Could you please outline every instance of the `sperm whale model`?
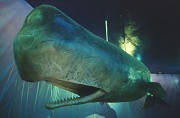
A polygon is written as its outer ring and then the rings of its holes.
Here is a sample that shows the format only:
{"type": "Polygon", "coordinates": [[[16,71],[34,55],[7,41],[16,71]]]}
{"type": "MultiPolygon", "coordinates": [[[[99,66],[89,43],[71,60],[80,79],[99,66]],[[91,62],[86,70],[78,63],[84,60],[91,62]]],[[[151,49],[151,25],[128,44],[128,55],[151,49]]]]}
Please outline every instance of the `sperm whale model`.
{"type": "Polygon", "coordinates": [[[75,98],[68,98],[64,100],[59,100],[48,103],[44,107],[51,109],[66,106],[82,104],[92,102],[123,102],[136,100],[148,94],[149,94],[145,102],[145,107],[150,107],[158,101],[165,104],[161,98],[165,96],[165,92],[159,83],[151,82],[150,72],[145,65],[128,54],[120,48],[106,41],[90,32],[78,24],[55,7],[47,5],[41,5],[33,10],[26,18],[22,28],[17,35],[14,41],[13,46],[14,56],[20,77],[24,80],[30,82],[36,82],[42,80],[79,95],[81,97],[75,98]]]}

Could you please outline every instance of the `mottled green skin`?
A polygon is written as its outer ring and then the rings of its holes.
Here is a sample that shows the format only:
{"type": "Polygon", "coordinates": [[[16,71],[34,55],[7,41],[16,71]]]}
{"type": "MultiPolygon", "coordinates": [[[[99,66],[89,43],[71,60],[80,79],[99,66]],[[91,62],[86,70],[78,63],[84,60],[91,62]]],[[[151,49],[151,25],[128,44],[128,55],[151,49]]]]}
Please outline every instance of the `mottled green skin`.
{"type": "MultiPolygon", "coordinates": [[[[42,5],[42,6],[35,8],[27,17],[22,28],[15,38],[14,43],[14,55],[19,74],[23,80],[33,82],[43,80],[52,82],[54,79],[64,81],[91,86],[101,89],[107,93],[96,100],[96,101],[105,102],[110,102],[129,101],[137,99],[145,95],[148,92],[142,88],[142,83],[150,81],[150,74],[146,66],[136,59],[128,54],[118,47],[89,32],[81,26],[54,7],[46,5],[42,5]]],[[[75,93],[81,94],[76,90],[72,90],[74,89],[68,85],[63,87],[75,93]]]]}

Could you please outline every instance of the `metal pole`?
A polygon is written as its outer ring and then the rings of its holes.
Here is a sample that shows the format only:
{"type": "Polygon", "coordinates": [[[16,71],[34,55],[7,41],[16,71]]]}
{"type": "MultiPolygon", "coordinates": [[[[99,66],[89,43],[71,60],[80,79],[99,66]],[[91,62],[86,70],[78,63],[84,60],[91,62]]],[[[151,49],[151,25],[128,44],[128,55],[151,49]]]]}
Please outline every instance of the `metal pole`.
{"type": "Polygon", "coordinates": [[[105,22],[106,36],[106,41],[108,41],[108,31],[107,20],[105,22]]]}

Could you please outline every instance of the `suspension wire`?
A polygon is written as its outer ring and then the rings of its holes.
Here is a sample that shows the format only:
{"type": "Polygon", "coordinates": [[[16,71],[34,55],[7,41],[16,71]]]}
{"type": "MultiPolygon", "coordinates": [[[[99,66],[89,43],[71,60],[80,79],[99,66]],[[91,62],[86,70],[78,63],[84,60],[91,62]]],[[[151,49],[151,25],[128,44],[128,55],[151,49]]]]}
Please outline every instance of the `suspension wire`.
{"type": "Polygon", "coordinates": [[[26,118],[27,111],[28,101],[29,96],[29,92],[30,86],[29,88],[30,85],[29,84],[31,83],[27,82],[28,86],[27,84],[27,89],[26,102],[26,107],[25,114],[25,118],[26,118]]]}
{"type": "Polygon", "coordinates": [[[97,108],[96,107],[97,103],[95,103],[95,111],[94,118],[96,118],[97,108]]]}
{"type": "Polygon", "coordinates": [[[47,101],[48,93],[50,88],[50,84],[46,85],[48,86],[47,89],[45,99],[45,101],[47,101]]]}
{"type": "MultiPolygon", "coordinates": [[[[50,91],[52,101],[56,100],[56,96],[54,99],[54,94],[56,93],[57,95],[57,91],[54,90],[56,90],[54,85],[51,84],[51,93],[50,91]],[[54,91],[55,91],[55,92],[54,93],[54,91]]],[[[53,118],[54,112],[55,112],[52,108],[50,111],[50,118],[53,118]]]]}
{"type": "MultiPolygon", "coordinates": [[[[50,98],[52,101],[52,96],[53,86],[51,83],[51,88],[50,86],[51,90],[50,94],[50,98]]],[[[50,111],[50,118],[51,118],[52,112],[52,108],[50,111]]]]}
{"type": "Polygon", "coordinates": [[[35,98],[35,102],[33,110],[33,115],[35,118],[35,112],[37,101],[38,92],[39,88],[39,82],[38,82],[36,95],[35,98]]]}
{"type": "Polygon", "coordinates": [[[14,69],[14,64],[11,70],[5,85],[3,89],[2,93],[0,97],[0,105],[2,103],[2,99],[7,88],[7,86],[11,77],[12,73],[14,69]]]}
{"type": "Polygon", "coordinates": [[[13,98],[11,100],[10,107],[8,113],[8,118],[10,117],[10,115],[12,107],[13,102],[14,98],[13,100],[15,94],[15,90],[17,85],[18,78],[16,78],[13,91],[13,94],[11,98],[13,98]]]}
{"type": "Polygon", "coordinates": [[[24,93],[24,87],[25,81],[23,81],[23,85],[21,95],[20,105],[19,118],[20,118],[21,111],[22,101],[24,93]]]}

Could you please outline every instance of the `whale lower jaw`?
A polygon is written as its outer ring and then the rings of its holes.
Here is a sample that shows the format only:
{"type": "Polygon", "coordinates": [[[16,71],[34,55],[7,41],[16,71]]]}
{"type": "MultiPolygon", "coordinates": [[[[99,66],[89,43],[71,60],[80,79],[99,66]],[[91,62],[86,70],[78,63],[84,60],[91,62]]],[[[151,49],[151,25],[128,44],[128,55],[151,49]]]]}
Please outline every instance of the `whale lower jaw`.
{"type": "Polygon", "coordinates": [[[60,107],[67,106],[82,104],[94,101],[95,100],[104,95],[106,93],[102,90],[99,90],[94,93],[90,95],[82,97],[68,98],[63,100],[59,100],[49,103],[48,103],[44,106],[48,109],[52,109],[60,107]]]}
{"type": "Polygon", "coordinates": [[[45,107],[48,109],[52,109],[65,106],[68,106],[82,104],[90,102],[98,102],[97,99],[106,94],[106,92],[100,88],[98,88],[94,86],[91,85],[91,86],[86,85],[72,82],[68,81],[59,80],[55,79],[50,79],[48,80],[47,81],[47,82],[56,86],[58,86],[58,87],[66,90],[76,94],[80,96],[81,97],[71,97],[50,102],[45,104],[45,107]]]}

